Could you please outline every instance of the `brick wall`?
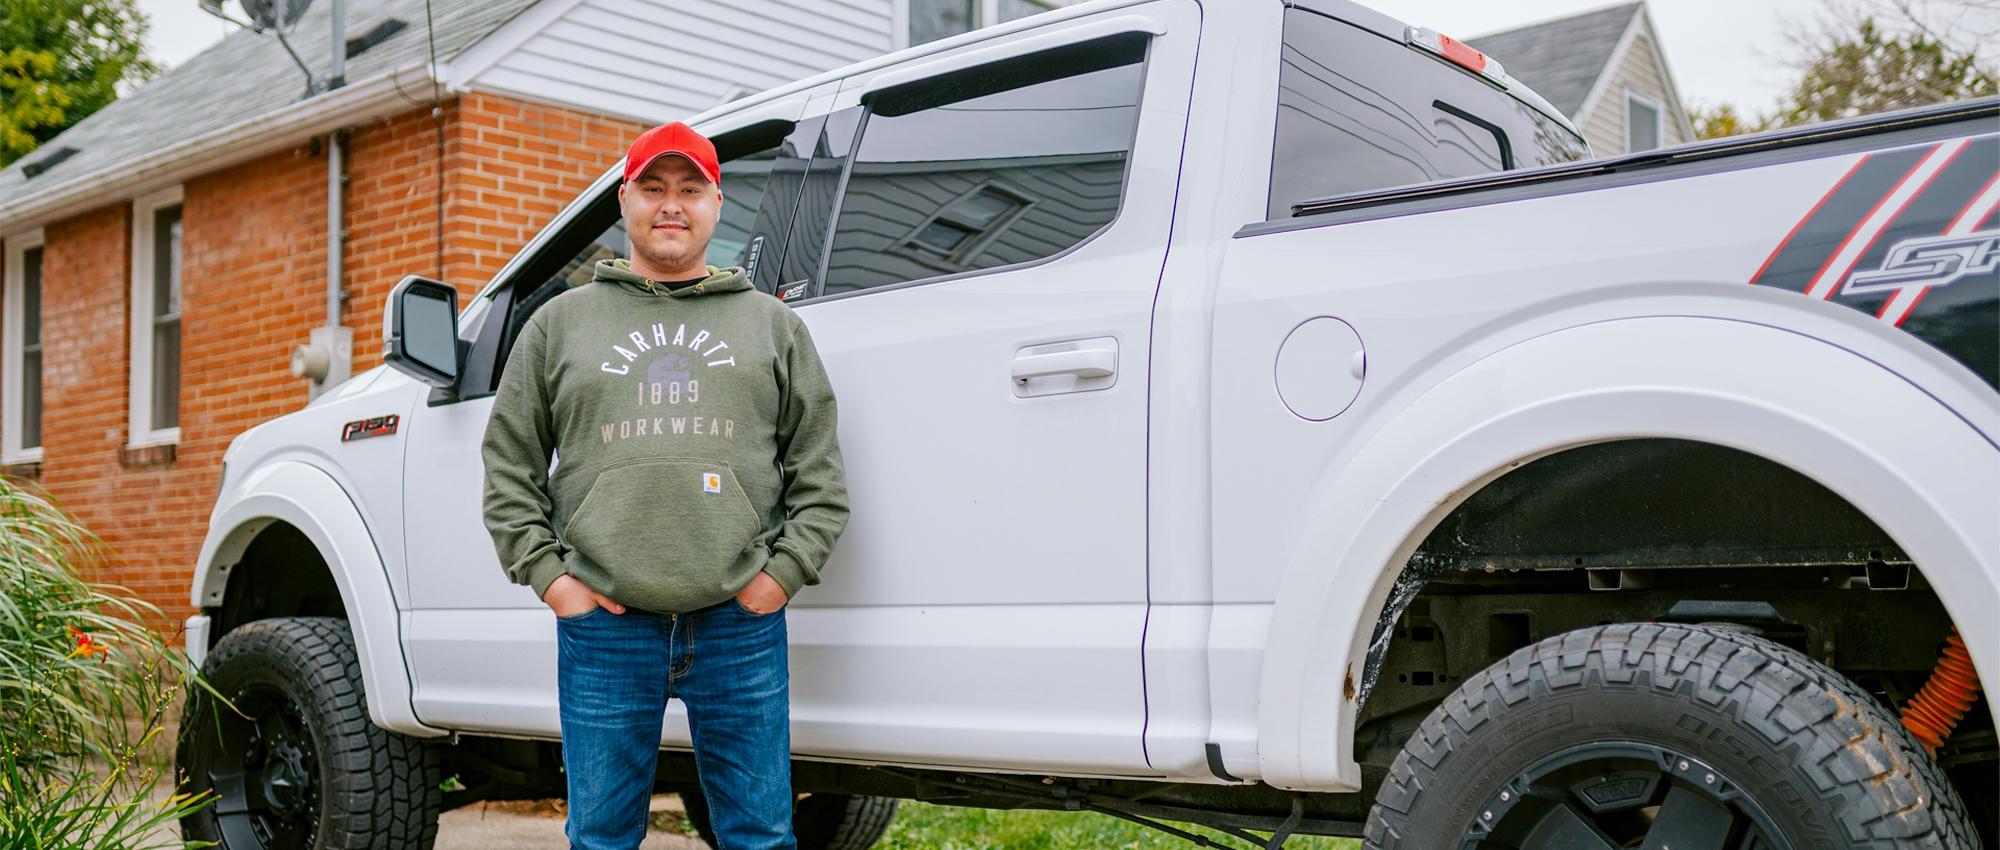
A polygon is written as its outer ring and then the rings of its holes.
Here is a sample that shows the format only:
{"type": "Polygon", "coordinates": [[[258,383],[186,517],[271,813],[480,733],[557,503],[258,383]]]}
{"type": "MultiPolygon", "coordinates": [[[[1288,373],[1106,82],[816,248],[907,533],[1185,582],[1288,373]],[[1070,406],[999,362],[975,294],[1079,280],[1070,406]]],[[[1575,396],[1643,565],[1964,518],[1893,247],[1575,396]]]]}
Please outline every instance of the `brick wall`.
{"type": "Polygon", "coordinates": [[[449,103],[443,111],[443,249],[440,261],[437,236],[439,153],[437,126],[427,110],[410,113],[355,131],[349,145],[347,285],[351,293],[346,315],[356,335],[355,372],[378,365],[382,310],[389,290],[406,275],[417,274],[452,283],[459,291],[462,308],[524,244],[621,155],[645,124],[483,93],[471,93],[449,103]]]}
{"type": "Polygon", "coordinates": [[[91,577],[126,586],[163,608],[185,608],[189,571],[174,560],[191,540],[196,547],[210,507],[213,483],[180,471],[158,451],[125,455],[129,369],[130,205],[120,203],[46,226],[43,270],[44,374],[43,460],[36,484],[103,542],[101,570],[91,577]]]}
{"type": "MultiPolygon", "coordinates": [[[[310,399],[307,384],[289,373],[289,352],[325,321],[326,153],[305,144],[184,182],[181,440],[169,457],[121,458],[127,430],[131,206],[126,199],[44,227],[44,453],[38,483],[109,545],[103,580],[129,586],[178,621],[193,612],[186,601],[219,478],[221,455],[232,438],[254,424],[300,409],[310,399]]],[[[354,329],[354,373],[378,366],[383,303],[393,285],[408,273],[439,277],[459,286],[462,306],[535,233],[621,154],[641,124],[481,93],[447,102],[440,124],[425,107],[350,130],[347,158],[344,322],[354,329]],[[442,252],[437,231],[440,192],[444,211],[442,252]]]]}
{"type": "MultiPolygon", "coordinates": [[[[456,178],[451,165],[458,157],[454,132],[460,108],[455,100],[443,108],[445,181],[440,187],[437,124],[427,110],[414,111],[352,131],[348,144],[347,228],[344,283],[350,295],[345,305],[345,323],[354,329],[353,373],[357,373],[381,364],[380,339],[383,310],[388,292],[405,276],[413,274],[439,279],[438,201],[441,191],[448,198],[456,178]]],[[[461,308],[472,293],[461,290],[461,308]]]]}
{"type": "Polygon", "coordinates": [[[471,292],[488,281],[528,238],[622,156],[634,137],[648,126],[635,122],[474,92],[461,101],[462,119],[455,131],[465,158],[452,171],[457,186],[447,206],[446,230],[453,235],[446,250],[446,279],[471,292]]]}

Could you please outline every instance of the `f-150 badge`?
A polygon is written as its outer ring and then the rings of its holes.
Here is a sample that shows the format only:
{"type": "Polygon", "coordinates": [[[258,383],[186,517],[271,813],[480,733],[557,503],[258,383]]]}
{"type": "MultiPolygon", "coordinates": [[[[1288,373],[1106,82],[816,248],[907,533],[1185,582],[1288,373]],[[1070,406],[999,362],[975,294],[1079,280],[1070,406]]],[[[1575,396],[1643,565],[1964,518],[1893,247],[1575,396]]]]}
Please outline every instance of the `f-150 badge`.
{"type": "Polygon", "coordinates": [[[356,439],[396,434],[400,418],[398,414],[390,414],[384,416],[348,422],[344,425],[341,440],[344,442],[356,439]]]}

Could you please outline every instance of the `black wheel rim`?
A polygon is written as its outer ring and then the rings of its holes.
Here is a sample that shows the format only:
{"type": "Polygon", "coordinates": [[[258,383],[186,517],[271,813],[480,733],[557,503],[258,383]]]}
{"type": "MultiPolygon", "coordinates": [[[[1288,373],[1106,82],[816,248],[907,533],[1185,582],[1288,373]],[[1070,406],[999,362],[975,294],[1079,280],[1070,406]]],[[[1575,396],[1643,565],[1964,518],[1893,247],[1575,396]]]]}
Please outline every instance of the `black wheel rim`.
{"type": "Polygon", "coordinates": [[[248,848],[305,848],[314,843],[320,805],[319,767],[312,732],[296,702],[274,685],[249,685],[229,697],[244,714],[217,705],[219,733],[214,750],[209,755],[207,777],[218,798],[213,809],[224,845],[232,850],[248,848]]]}
{"type": "Polygon", "coordinates": [[[1730,777],[1696,758],[1653,745],[1634,742],[1596,742],[1567,748],[1539,759],[1494,791],[1475,813],[1460,846],[1461,850],[1491,850],[1495,848],[1536,848],[1540,850],[1613,850],[1617,848],[1719,848],[1723,850],[1792,850],[1764,807],[1730,777]]]}

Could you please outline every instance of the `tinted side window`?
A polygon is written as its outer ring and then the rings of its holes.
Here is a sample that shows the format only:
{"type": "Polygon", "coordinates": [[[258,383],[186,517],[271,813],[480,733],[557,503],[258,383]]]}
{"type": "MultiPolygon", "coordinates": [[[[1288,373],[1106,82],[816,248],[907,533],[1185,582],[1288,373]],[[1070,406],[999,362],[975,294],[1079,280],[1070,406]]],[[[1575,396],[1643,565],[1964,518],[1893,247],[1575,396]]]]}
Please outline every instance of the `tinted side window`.
{"type": "Polygon", "coordinates": [[[885,90],[872,96],[838,208],[821,294],[832,294],[1040,260],[1086,241],[1117,217],[1136,126],[1147,38],[1134,33],[1052,50],[885,90]]]}
{"type": "Polygon", "coordinates": [[[788,302],[811,296],[818,280],[830,221],[839,192],[840,182],[853,152],[854,142],[864,107],[854,106],[801,124],[787,143],[796,147],[806,168],[797,193],[797,212],[775,280],[777,298],[788,302]]]}
{"type": "Polygon", "coordinates": [[[1462,71],[1403,44],[1297,7],[1286,11],[1268,216],[1286,218],[1297,201],[1386,187],[1422,183],[1578,158],[1582,147],[1568,133],[1509,96],[1462,71]]]}
{"type": "MultiPolygon", "coordinates": [[[[779,160],[779,149],[768,148],[731,160],[723,179],[724,203],[708,249],[709,262],[723,266],[739,265],[752,270],[750,257],[757,234],[770,232],[777,217],[774,211],[766,211],[761,202],[774,176],[773,172],[779,160]]],[[[619,241],[627,241],[619,221],[612,225],[620,229],[619,241]]],[[[766,249],[763,243],[754,246],[759,255],[766,249]]],[[[620,256],[629,256],[629,245],[625,245],[620,256]]]]}
{"type": "Polygon", "coordinates": [[[573,238],[560,240],[562,246],[551,245],[546,254],[546,264],[535,263],[543,268],[529,270],[524,276],[539,281],[525,291],[516,286],[517,297],[508,338],[544,303],[570,288],[588,283],[592,279],[594,264],[602,259],[630,258],[630,244],[619,212],[614,188],[592,203],[584,215],[573,224],[573,238]]]}
{"type": "Polygon", "coordinates": [[[1500,171],[1515,167],[1506,135],[1496,126],[1474,115],[1441,102],[1434,102],[1432,106],[1434,130],[1440,159],[1459,163],[1478,172],[1500,171]]]}

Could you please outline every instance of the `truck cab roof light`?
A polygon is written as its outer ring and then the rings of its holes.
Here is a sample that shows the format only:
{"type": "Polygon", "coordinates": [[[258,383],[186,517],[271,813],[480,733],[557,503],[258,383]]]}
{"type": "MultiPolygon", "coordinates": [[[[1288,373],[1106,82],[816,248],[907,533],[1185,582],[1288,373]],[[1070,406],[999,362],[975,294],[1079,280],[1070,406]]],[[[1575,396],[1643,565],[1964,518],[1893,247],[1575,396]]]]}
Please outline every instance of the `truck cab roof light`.
{"type": "Polygon", "coordinates": [[[1407,44],[1427,51],[1483,77],[1503,88],[1509,88],[1513,82],[1500,63],[1468,45],[1428,28],[1412,26],[1406,29],[1405,40],[1407,44]]]}

